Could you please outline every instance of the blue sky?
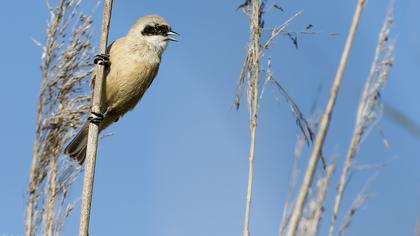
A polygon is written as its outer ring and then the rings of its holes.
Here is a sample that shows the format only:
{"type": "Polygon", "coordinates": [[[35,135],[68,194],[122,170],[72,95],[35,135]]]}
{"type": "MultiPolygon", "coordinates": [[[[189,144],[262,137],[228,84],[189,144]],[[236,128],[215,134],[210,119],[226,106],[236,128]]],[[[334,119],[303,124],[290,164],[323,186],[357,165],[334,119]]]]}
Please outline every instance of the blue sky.
{"type": "MultiPolygon", "coordinates": [[[[165,17],[175,30],[181,34],[180,42],[171,44],[165,53],[157,78],[138,106],[109,129],[115,135],[100,142],[98,155],[91,224],[91,235],[149,235],[153,236],[218,235],[240,235],[243,225],[249,142],[247,108],[243,105],[237,113],[233,107],[233,98],[248,39],[249,28],[246,17],[235,8],[243,1],[203,1],[182,0],[178,1],[114,1],[110,40],[123,36],[137,17],[150,13],[157,13],[165,17]]],[[[40,62],[41,50],[32,42],[31,37],[43,41],[48,12],[44,1],[27,1],[25,7],[18,1],[6,1],[0,11],[0,26],[2,30],[0,66],[3,72],[2,81],[0,126],[3,134],[0,138],[1,155],[0,178],[0,235],[23,235],[28,176],[31,160],[37,99],[40,82],[40,62]]],[[[309,23],[321,32],[337,32],[337,36],[322,34],[299,37],[299,50],[295,49],[287,38],[278,38],[266,56],[271,56],[274,76],[289,92],[307,116],[321,83],[320,109],[324,107],[341,53],[356,1],[301,1],[279,1],[285,12],[267,12],[266,26],[273,26],[281,23],[300,9],[304,11],[290,26],[289,30],[301,30],[309,23]]],[[[356,160],[358,164],[382,163],[391,160],[381,171],[369,189],[370,198],[354,218],[346,235],[413,235],[420,209],[419,140],[385,114],[380,124],[391,145],[390,149],[384,148],[379,132],[374,129],[362,145],[356,160]]],[[[254,197],[252,208],[251,233],[257,236],[276,235],[291,173],[295,140],[298,131],[288,107],[281,99],[277,103],[275,90],[268,88],[261,103],[257,136],[254,197]]],[[[378,34],[387,10],[388,2],[369,0],[366,6],[351,54],[327,139],[325,154],[329,158],[336,154],[339,169],[349,142],[360,92],[369,70],[378,34]]],[[[414,0],[396,1],[393,34],[397,41],[395,61],[382,98],[420,124],[420,109],[418,105],[420,39],[420,2],[414,0]]],[[[355,171],[345,194],[343,208],[347,209],[374,170],[355,171]]],[[[63,235],[76,235],[80,208],[77,207],[64,226],[63,235]]],[[[73,186],[71,197],[75,199],[80,195],[82,174],[73,186]]],[[[326,202],[331,203],[337,181],[337,172],[326,202]]],[[[95,17],[95,35],[99,34],[100,6],[95,17]]],[[[321,232],[325,232],[325,222],[329,221],[331,208],[327,207],[321,232]]]]}

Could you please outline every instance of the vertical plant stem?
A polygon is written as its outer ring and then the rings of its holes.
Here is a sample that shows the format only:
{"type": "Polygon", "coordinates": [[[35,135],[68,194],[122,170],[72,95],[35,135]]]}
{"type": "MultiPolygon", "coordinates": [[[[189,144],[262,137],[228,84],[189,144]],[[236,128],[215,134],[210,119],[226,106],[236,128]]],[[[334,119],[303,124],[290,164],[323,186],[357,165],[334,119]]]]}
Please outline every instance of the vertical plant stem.
{"type": "Polygon", "coordinates": [[[293,213],[292,213],[288,230],[287,236],[295,236],[309,190],[315,173],[320,152],[325,140],[331,118],[332,112],[343,77],[348,57],[357,27],[360,20],[361,14],[366,0],[359,0],[355,11],[341,59],[330,93],[329,99],[326,107],[321,119],[318,130],[308,163],[308,165],[295,205],[293,213]]]}
{"type": "MultiPolygon", "coordinates": [[[[38,151],[39,153],[39,144],[40,146],[39,139],[39,130],[37,129],[32,158],[31,168],[30,172],[29,195],[28,205],[27,207],[25,225],[25,236],[30,236],[32,235],[33,227],[32,228],[33,223],[33,219],[35,203],[37,187],[38,187],[37,180],[38,175],[37,174],[39,158],[38,151]]],[[[37,119],[36,124],[38,125],[41,118],[42,106],[41,96],[38,102],[38,108],[37,119]]]]}
{"type": "MultiPolygon", "coordinates": [[[[82,203],[80,217],[79,236],[88,236],[89,229],[90,213],[92,197],[94,178],[97,148],[99,127],[98,124],[90,123],[89,129],[85,167],[85,172],[83,184],[82,199],[82,203]]],[[[105,73],[105,66],[98,63],[96,70],[96,76],[93,99],[92,111],[96,113],[102,113],[101,106],[103,84],[105,73]]],[[[100,43],[100,53],[103,54],[107,53],[108,36],[112,10],[112,0],[104,0],[104,7],[100,43]]]]}
{"type": "MultiPolygon", "coordinates": [[[[30,174],[29,193],[29,197],[27,209],[26,213],[25,228],[25,236],[31,236],[32,234],[33,215],[34,213],[35,202],[37,187],[37,173],[39,157],[38,153],[39,149],[39,132],[37,132],[35,140],[33,154],[30,174]]],[[[38,125],[40,118],[41,114],[38,111],[37,118],[37,122],[36,122],[38,125]]]]}
{"type": "Polygon", "coordinates": [[[258,92],[259,70],[260,42],[260,0],[253,0],[253,6],[251,21],[251,26],[252,42],[250,46],[252,47],[252,54],[251,58],[252,62],[252,71],[251,75],[249,79],[250,113],[250,139],[249,162],[249,167],[248,180],[246,200],[245,219],[243,231],[243,236],[249,236],[250,212],[252,193],[253,176],[254,168],[255,145],[256,135],[257,122],[258,102],[258,92]]]}
{"type": "Polygon", "coordinates": [[[40,157],[39,153],[40,141],[40,124],[42,116],[43,104],[43,98],[42,94],[45,89],[45,86],[47,78],[43,77],[41,88],[41,92],[38,101],[38,108],[36,122],[37,127],[36,131],[36,135],[34,144],[30,174],[29,193],[29,197],[27,209],[26,213],[25,228],[25,236],[29,236],[33,235],[33,224],[34,210],[37,191],[38,187],[39,161],[40,157]]]}
{"type": "Polygon", "coordinates": [[[54,210],[54,206],[56,198],[55,199],[57,188],[57,162],[56,155],[53,155],[51,159],[50,168],[48,178],[49,183],[48,184],[48,194],[46,207],[45,212],[46,217],[45,224],[45,235],[49,236],[53,236],[53,224],[54,210]]]}

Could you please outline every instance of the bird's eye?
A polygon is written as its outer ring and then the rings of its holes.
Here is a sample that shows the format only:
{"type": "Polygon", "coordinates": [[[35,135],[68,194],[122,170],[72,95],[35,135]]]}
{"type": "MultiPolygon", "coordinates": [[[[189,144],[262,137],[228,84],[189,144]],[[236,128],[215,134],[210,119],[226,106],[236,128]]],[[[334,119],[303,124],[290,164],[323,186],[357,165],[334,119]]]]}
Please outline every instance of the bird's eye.
{"type": "Polygon", "coordinates": [[[155,35],[156,33],[156,28],[154,26],[149,25],[145,26],[145,27],[142,32],[143,35],[155,35]]]}
{"type": "Polygon", "coordinates": [[[147,36],[158,35],[167,36],[170,30],[169,26],[165,25],[146,25],[142,32],[142,35],[147,36]]]}

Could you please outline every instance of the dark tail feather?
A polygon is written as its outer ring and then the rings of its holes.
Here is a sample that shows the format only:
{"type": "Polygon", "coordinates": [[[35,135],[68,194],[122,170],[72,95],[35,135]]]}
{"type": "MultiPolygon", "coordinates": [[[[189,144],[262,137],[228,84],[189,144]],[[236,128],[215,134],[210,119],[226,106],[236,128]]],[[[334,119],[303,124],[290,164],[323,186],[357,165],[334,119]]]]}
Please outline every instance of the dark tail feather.
{"type": "Polygon", "coordinates": [[[73,159],[78,161],[80,165],[82,165],[85,159],[86,155],[87,142],[88,134],[89,124],[87,121],[83,126],[78,133],[66,147],[64,150],[64,154],[68,155],[73,159]]]}

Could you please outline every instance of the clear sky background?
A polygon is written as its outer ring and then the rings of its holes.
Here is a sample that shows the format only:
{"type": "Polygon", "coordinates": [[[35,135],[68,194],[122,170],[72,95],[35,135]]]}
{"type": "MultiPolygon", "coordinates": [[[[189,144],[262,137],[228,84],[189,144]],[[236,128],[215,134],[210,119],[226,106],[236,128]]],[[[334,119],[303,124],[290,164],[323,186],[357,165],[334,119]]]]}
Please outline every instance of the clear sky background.
{"type": "MultiPolygon", "coordinates": [[[[180,43],[171,43],[165,53],[157,78],[138,106],[109,129],[114,135],[100,142],[95,181],[90,235],[206,236],[211,235],[241,235],[244,214],[249,142],[247,106],[242,106],[238,112],[233,108],[233,98],[248,40],[249,29],[247,18],[235,8],[243,1],[196,1],[190,0],[162,1],[114,1],[110,41],[124,35],[137,17],[150,13],[157,13],[165,17],[175,30],[181,34],[180,43]]],[[[48,13],[45,1],[5,1],[0,9],[0,67],[2,71],[0,101],[1,108],[0,125],[1,130],[0,143],[0,235],[23,235],[28,180],[33,142],[37,99],[40,83],[40,62],[41,50],[31,41],[33,37],[43,42],[48,13]]],[[[278,25],[299,10],[304,12],[290,25],[289,30],[301,30],[309,23],[321,32],[337,32],[337,37],[323,34],[299,36],[299,50],[295,49],[288,38],[280,37],[266,56],[271,56],[274,76],[289,92],[307,116],[321,83],[320,110],[324,107],[343,47],[356,2],[328,0],[322,1],[299,0],[278,2],[286,12],[272,11],[267,14],[266,27],[278,25]]],[[[374,130],[361,146],[357,159],[357,165],[388,162],[370,187],[368,201],[354,217],[346,235],[414,235],[420,208],[420,140],[385,114],[380,124],[391,145],[391,149],[385,149],[378,131],[374,130]]],[[[298,132],[291,112],[282,99],[276,100],[276,91],[269,87],[261,103],[257,136],[254,197],[252,206],[251,231],[254,236],[277,235],[282,210],[291,173],[295,140],[298,132]]],[[[357,103],[370,66],[377,38],[387,10],[388,2],[384,0],[368,0],[351,54],[327,139],[325,154],[329,159],[336,154],[338,163],[342,163],[354,124],[357,103]]],[[[384,101],[399,109],[420,124],[419,90],[420,60],[420,2],[416,0],[395,1],[395,18],[392,35],[397,39],[395,62],[383,95],[384,101]]],[[[375,170],[354,171],[344,198],[343,211],[348,208],[368,178],[375,170]]],[[[79,206],[64,225],[63,235],[76,235],[79,219],[79,206]]],[[[71,191],[71,198],[75,199],[81,194],[81,175],[71,191]]],[[[102,6],[98,7],[95,18],[95,35],[99,35],[102,6]]],[[[327,207],[321,235],[325,234],[332,207],[327,207]]],[[[326,201],[331,203],[337,181],[337,172],[326,201]]],[[[306,166],[307,155],[302,158],[306,166]]]]}

